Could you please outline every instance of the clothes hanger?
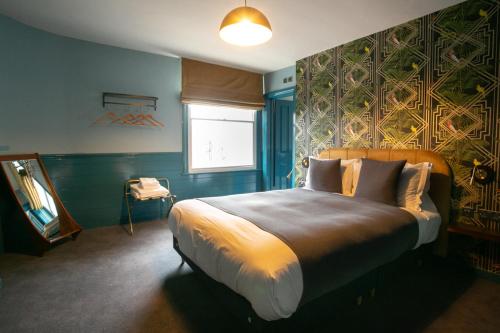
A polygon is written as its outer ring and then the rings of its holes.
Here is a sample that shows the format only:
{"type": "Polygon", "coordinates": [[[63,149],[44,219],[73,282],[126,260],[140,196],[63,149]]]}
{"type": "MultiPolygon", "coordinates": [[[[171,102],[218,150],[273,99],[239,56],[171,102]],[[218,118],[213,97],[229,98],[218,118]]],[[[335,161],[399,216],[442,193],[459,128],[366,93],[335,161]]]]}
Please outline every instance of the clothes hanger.
{"type": "Polygon", "coordinates": [[[141,122],[144,126],[151,126],[155,127],[159,126],[160,127],[164,127],[163,123],[160,122],[155,119],[154,118],[151,114],[140,114],[135,117],[138,119],[143,120],[147,123],[141,122]]]}
{"type": "Polygon", "coordinates": [[[133,126],[134,125],[132,121],[135,119],[134,115],[129,112],[129,113],[126,114],[112,121],[111,124],[116,123],[118,123],[122,125],[129,125],[133,126]]]}
{"type": "Polygon", "coordinates": [[[133,120],[133,115],[129,114],[125,114],[125,115],[121,117],[117,117],[117,118],[111,121],[111,124],[113,124],[117,123],[121,125],[132,125],[134,124],[130,121],[133,120]]]}
{"type": "Polygon", "coordinates": [[[152,116],[154,115],[149,114],[144,116],[151,121],[151,122],[156,124],[156,126],[165,127],[165,125],[161,122],[157,120],[152,116]]]}
{"type": "Polygon", "coordinates": [[[150,126],[157,126],[156,124],[152,123],[146,114],[142,113],[142,106],[139,106],[137,112],[139,112],[138,114],[134,115],[135,118],[134,125],[141,126],[149,127],[150,126]]]}
{"type": "Polygon", "coordinates": [[[134,124],[140,126],[150,126],[151,124],[148,125],[148,124],[143,121],[147,121],[148,120],[144,118],[146,117],[142,113],[137,115],[136,114],[134,124]]]}
{"type": "Polygon", "coordinates": [[[135,121],[136,117],[134,114],[128,113],[122,117],[122,120],[123,124],[134,126],[136,126],[136,125],[135,121]]]}
{"type": "Polygon", "coordinates": [[[109,121],[113,121],[117,119],[119,117],[113,112],[109,111],[97,119],[91,124],[94,125],[95,125],[103,123],[109,121]]]}

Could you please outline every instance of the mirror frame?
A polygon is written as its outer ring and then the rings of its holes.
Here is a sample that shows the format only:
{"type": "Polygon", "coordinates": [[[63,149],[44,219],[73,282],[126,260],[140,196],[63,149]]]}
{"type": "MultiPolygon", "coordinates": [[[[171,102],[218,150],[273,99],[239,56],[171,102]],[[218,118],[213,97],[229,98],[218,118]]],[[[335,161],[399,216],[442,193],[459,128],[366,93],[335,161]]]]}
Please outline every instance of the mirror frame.
{"type": "Polygon", "coordinates": [[[0,175],[8,186],[3,186],[9,189],[1,188],[2,194],[8,193],[17,205],[17,217],[9,216],[3,221],[4,245],[7,252],[11,251],[16,252],[36,252],[39,256],[45,251],[69,237],[76,238],[82,229],[69,213],[63,204],[38,153],[26,154],[0,155],[0,162],[22,160],[36,160],[45,179],[46,183],[50,190],[58,213],[60,234],[51,238],[45,238],[38,229],[33,224],[26,212],[24,210],[18,197],[15,192],[10,180],[5,171],[3,166],[0,166],[0,175]],[[24,220],[23,225],[16,225],[13,223],[19,223],[19,220],[24,220]],[[12,224],[5,228],[5,224],[12,224]]]}

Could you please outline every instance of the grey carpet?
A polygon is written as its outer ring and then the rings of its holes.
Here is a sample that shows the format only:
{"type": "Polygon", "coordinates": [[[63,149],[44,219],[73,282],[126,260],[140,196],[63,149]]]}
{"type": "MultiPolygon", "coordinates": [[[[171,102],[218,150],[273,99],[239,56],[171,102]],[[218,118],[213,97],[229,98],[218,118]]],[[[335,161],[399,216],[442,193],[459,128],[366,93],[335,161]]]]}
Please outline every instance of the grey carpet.
{"type": "MultiPolygon", "coordinates": [[[[137,224],[135,236],[131,237],[120,227],[110,227],[83,231],[77,240],[64,243],[40,257],[7,254],[0,256],[0,275],[4,281],[0,291],[0,332],[237,332],[245,329],[246,325],[228,313],[212,295],[196,274],[186,267],[179,268],[180,259],[172,248],[172,236],[164,221],[137,224]]],[[[344,332],[349,331],[422,332],[495,332],[500,326],[500,284],[477,278],[466,283],[459,270],[432,267],[420,279],[432,287],[416,294],[413,286],[406,294],[405,283],[394,289],[394,297],[388,297],[375,305],[361,306],[359,311],[346,314],[306,315],[298,317],[272,329],[280,331],[301,331],[344,332]]]]}

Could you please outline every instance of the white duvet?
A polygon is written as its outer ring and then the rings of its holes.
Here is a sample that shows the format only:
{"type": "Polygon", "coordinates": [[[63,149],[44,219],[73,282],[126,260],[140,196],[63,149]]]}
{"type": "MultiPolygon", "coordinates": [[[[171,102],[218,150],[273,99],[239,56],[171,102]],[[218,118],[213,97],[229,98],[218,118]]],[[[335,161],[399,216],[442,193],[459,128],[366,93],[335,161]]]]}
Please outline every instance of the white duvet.
{"type": "MultiPolygon", "coordinates": [[[[198,200],[192,199],[179,202],[174,205],[169,218],[170,229],[178,240],[180,249],[187,256],[212,278],[224,284],[248,300],[257,314],[265,320],[275,320],[291,316],[298,307],[303,292],[302,272],[297,256],[283,241],[242,218],[232,215],[198,200]]],[[[419,225],[419,238],[415,247],[434,241],[439,233],[440,217],[429,196],[424,198],[422,212],[410,211],[416,218],[419,225]]]]}

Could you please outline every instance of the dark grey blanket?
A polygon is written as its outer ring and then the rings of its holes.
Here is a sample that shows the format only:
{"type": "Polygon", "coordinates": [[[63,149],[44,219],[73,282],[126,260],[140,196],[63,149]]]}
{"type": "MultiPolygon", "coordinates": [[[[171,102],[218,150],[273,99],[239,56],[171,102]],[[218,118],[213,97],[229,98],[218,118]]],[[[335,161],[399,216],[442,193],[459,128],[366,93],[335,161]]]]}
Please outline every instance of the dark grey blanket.
{"type": "Polygon", "coordinates": [[[379,266],[394,260],[406,251],[414,247],[418,238],[418,225],[414,216],[400,208],[360,198],[346,197],[338,194],[300,189],[283,190],[198,199],[228,213],[244,218],[262,229],[275,235],[288,245],[298,257],[303,274],[304,288],[301,302],[303,303],[318,297],[343,285],[379,266]]]}

